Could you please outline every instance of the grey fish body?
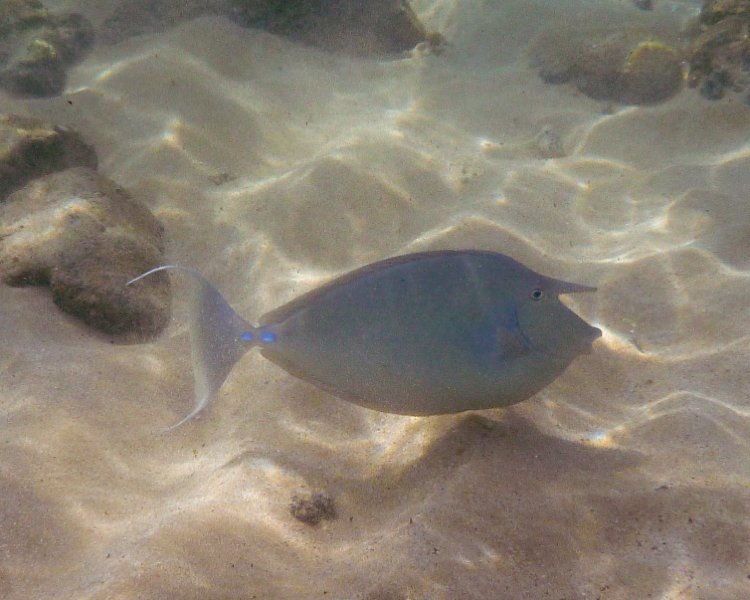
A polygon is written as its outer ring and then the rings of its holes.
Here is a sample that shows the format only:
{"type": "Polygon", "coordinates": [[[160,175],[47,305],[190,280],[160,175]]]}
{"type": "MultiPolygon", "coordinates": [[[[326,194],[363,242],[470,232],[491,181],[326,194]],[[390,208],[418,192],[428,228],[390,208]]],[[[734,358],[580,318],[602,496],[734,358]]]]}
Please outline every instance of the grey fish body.
{"type": "Polygon", "coordinates": [[[558,301],[558,294],[591,291],[595,289],[542,276],[503,254],[478,251],[446,251],[412,254],[378,262],[341,277],[263,316],[257,329],[238,317],[212,285],[193,271],[201,283],[192,312],[193,361],[196,380],[196,408],[186,419],[195,415],[218,390],[232,366],[250,346],[259,345],[264,356],[294,375],[346,400],[375,410],[406,415],[434,415],[505,406],[527,399],[559,376],[576,356],[590,351],[591,343],[602,334],[558,301]]]}

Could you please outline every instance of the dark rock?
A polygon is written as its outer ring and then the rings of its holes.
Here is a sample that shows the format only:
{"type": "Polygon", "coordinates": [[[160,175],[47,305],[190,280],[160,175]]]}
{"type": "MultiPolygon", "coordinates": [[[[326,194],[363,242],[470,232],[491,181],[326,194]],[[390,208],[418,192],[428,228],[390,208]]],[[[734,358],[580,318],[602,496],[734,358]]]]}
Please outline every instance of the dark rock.
{"type": "Polygon", "coordinates": [[[633,0],[633,4],[638,8],[642,10],[653,10],[654,6],[654,0],[633,0]]]}
{"type": "Polygon", "coordinates": [[[727,89],[731,85],[732,80],[726,71],[713,70],[704,77],[700,88],[700,92],[703,97],[710,100],[718,100],[724,97],[727,89]]]}
{"type": "Polygon", "coordinates": [[[161,331],[169,319],[170,305],[170,285],[167,275],[158,273],[136,285],[125,287],[126,282],[144,271],[163,263],[163,229],[150,211],[111,181],[86,168],[75,168],[39,178],[12,194],[0,208],[0,279],[8,285],[47,285],[51,288],[54,302],[64,311],[106,333],[136,339],[151,338],[161,331]]]}
{"type": "Polygon", "coordinates": [[[428,34],[406,0],[383,0],[376,2],[369,0],[234,0],[234,18],[244,26],[260,28],[329,50],[348,52],[361,55],[392,55],[413,49],[418,43],[427,41],[428,34]]]}
{"type": "Polygon", "coordinates": [[[708,25],[712,25],[729,17],[746,17],[750,16],[750,3],[746,0],[704,0],[699,18],[701,23],[708,25]]]}
{"type": "Polygon", "coordinates": [[[698,87],[702,96],[712,100],[719,100],[729,91],[744,93],[750,92],[750,39],[747,34],[750,24],[750,0],[705,0],[699,17],[690,28],[694,38],[690,48],[688,80],[690,87],[698,87]]]}
{"type": "Polygon", "coordinates": [[[123,0],[109,17],[104,22],[98,36],[99,40],[104,43],[113,44],[133,36],[152,33],[159,33],[182,22],[209,15],[228,15],[231,11],[231,0],[123,0]]]}
{"type": "Polygon", "coordinates": [[[436,33],[428,34],[406,0],[382,0],[375,2],[368,0],[123,0],[104,23],[98,38],[106,43],[115,43],[134,35],[159,32],[184,21],[207,15],[227,15],[243,26],[261,29],[328,50],[348,52],[359,55],[395,55],[412,49],[419,43],[426,42],[431,49],[438,50],[444,42],[443,37],[436,33]]]}
{"type": "Polygon", "coordinates": [[[95,170],[97,166],[97,157],[94,149],[83,141],[77,133],[66,128],[53,126],[36,119],[12,115],[0,116],[0,204],[10,192],[23,186],[32,178],[77,166],[84,166],[95,170]]]}
{"type": "Polygon", "coordinates": [[[0,37],[15,31],[22,31],[27,29],[44,25],[49,18],[49,13],[39,0],[3,0],[0,4],[0,37]]]}
{"type": "Polygon", "coordinates": [[[57,50],[65,64],[70,64],[82,58],[93,43],[95,36],[93,25],[86,18],[79,14],[73,13],[72,14],[62,15],[51,20],[51,24],[46,33],[46,38],[57,50]]]}
{"type": "Polygon", "coordinates": [[[79,14],[51,15],[39,2],[28,0],[13,0],[0,5],[0,84],[13,93],[22,95],[47,96],[58,94],[63,90],[66,79],[65,70],[68,65],[80,58],[94,40],[94,30],[90,22],[79,14]]]}
{"type": "Polygon", "coordinates": [[[42,38],[31,39],[28,44],[21,44],[18,50],[7,62],[0,76],[0,83],[9,91],[15,94],[43,97],[55,95],[61,93],[64,88],[66,80],[65,66],[60,53],[48,42],[42,38]]]}
{"type": "Polygon", "coordinates": [[[334,502],[331,497],[321,493],[315,493],[310,496],[303,497],[293,496],[290,506],[290,513],[297,519],[305,523],[313,526],[319,524],[321,520],[331,520],[336,518],[336,512],[334,502]]]}
{"type": "Polygon", "coordinates": [[[558,84],[570,81],[582,92],[595,99],[640,105],[658,103],[669,99],[681,89],[683,80],[680,54],[676,49],[649,35],[639,32],[617,31],[589,31],[556,29],[543,33],[531,47],[532,64],[537,68],[540,76],[545,82],[558,84]]]}

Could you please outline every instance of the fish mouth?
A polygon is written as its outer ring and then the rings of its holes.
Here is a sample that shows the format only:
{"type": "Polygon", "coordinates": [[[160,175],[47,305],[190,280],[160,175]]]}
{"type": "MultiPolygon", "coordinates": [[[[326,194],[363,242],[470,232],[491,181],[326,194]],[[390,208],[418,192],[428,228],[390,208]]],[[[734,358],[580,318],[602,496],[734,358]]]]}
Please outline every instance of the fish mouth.
{"type": "Polygon", "coordinates": [[[602,330],[597,327],[589,325],[589,330],[587,338],[587,341],[584,346],[586,353],[591,353],[593,344],[596,340],[600,338],[603,334],[602,330]]]}

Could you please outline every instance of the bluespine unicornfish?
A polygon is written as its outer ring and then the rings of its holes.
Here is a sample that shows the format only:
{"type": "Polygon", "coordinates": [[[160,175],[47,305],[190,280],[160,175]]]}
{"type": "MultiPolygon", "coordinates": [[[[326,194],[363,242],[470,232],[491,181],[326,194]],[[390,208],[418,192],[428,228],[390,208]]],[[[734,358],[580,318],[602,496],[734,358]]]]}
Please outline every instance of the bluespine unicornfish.
{"type": "Polygon", "coordinates": [[[287,372],[340,398],[371,409],[405,415],[433,415],[507,406],[527,399],[557,378],[578,355],[588,352],[601,333],[560,302],[558,295],[592,291],[596,289],[543,276],[505,255],[485,251],[465,250],[428,252],[399,256],[371,264],[342,276],[262,316],[255,326],[238,315],[213,285],[194,269],[169,265],[157,267],[128,282],[132,284],[158,271],[176,268],[191,275],[198,282],[190,302],[190,331],[196,400],[192,411],[175,426],[196,417],[217,393],[236,362],[253,346],[287,372]]]}

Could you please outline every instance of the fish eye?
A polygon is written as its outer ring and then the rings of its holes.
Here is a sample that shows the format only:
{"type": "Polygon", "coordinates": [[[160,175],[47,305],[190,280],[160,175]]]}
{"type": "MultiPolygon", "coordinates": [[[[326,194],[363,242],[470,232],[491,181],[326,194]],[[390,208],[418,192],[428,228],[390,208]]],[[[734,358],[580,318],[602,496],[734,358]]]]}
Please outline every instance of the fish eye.
{"type": "Polygon", "coordinates": [[[532,290],[530,294],[530,298],[534,301],[538,301],[542,299],[544,297],[544,293],[542,289],[536,288],[532,290]]]}

